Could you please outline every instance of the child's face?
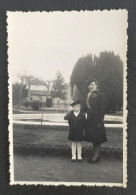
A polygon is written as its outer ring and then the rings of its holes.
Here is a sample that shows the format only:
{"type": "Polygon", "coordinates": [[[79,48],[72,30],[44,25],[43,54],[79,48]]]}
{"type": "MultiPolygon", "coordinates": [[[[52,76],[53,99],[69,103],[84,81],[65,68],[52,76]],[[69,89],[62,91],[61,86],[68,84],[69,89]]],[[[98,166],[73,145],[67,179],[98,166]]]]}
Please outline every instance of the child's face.
{"type": "Polygon", "coordinates": [[[73,108],[75,112],[79,112],[80,110],[80,104],[76,104],[78,105],[74,105],[73,108]]]}

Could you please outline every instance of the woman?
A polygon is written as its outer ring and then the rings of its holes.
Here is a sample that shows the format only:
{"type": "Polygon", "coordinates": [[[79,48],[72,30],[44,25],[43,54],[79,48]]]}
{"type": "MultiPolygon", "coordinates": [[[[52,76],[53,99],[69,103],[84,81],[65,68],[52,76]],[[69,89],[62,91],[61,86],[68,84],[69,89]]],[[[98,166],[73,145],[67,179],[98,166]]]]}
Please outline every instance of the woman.
{"type": "Polygon", "coordinates": [[[87,96],[86,102],[88,110],[87,113],[87,122],[85,132],[85,141],[92,142],[94,147],[94,152],[92,158],[90,162],[93,163],[98,162],[99,160],[100,147],[102,143],[107,141],[107,138],[104,126],[104,121],[105,107],[105,103],[104,99],[103,94],[99,92],[98,85],[98,83],[96,79],[90,79],[88,83],[89,92],[87,96]]]}

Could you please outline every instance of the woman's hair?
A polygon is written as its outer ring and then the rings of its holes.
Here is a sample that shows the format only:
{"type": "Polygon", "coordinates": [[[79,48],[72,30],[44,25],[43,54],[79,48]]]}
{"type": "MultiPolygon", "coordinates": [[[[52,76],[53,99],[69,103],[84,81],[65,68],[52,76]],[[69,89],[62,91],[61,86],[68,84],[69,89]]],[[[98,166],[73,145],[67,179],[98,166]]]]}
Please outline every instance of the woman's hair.
{"type": "Polygon", "coordinates": [[[87,85],[89,85],[93,82],[95,82],[95,83],[98,87],[98,81],[94,78],[92,78],[88,80],[87,85]]]}

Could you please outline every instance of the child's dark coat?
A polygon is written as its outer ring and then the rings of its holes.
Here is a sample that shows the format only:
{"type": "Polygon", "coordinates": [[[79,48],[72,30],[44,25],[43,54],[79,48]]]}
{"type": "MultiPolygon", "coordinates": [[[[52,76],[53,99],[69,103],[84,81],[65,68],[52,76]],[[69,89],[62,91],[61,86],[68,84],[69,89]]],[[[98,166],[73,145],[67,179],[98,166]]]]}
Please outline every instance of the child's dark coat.
{"type": "Polygon", "coordinates": [[[82,141],[84,140],[84,136],[83,133],[85,128],[86,122],[85,113],[84,115],[81,111],[78,115],[79,116],[75,116],[74,113],[74,111],[71,111],[71,112],[67,114],[64,118],[65,120],[69,120],[68,121],[70,129],[68,139],[72,141],[82,141]]]}

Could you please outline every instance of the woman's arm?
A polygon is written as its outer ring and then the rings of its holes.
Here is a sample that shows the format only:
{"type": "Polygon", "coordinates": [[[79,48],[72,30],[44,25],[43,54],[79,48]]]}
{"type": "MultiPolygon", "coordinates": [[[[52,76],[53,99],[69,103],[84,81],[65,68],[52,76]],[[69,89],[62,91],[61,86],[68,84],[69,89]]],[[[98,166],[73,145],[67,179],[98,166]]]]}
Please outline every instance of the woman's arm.
{"type": "Polygon", "coordinates": [[[99,104],[99,123],[102,124],[103,124],[104,117],[105,113],[105,99],[103,94],[100,94],[99,97],[99,102],[98,100],[99,104]]]}
{"type": "Polygon", "coordinates": [[[87,94],[86,102],[87,108],[90,109],[89,98],[90,100],[90,93],[87,94]]]}

